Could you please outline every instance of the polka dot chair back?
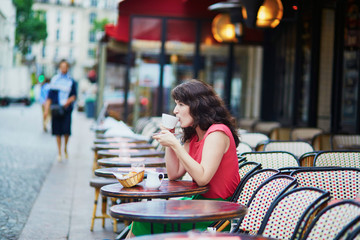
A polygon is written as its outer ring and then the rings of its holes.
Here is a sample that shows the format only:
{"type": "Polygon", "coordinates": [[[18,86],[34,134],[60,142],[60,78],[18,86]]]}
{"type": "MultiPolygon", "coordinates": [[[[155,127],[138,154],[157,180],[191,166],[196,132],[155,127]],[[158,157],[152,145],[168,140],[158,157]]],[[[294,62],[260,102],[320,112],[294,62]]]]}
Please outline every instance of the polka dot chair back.
{"type": "Polygon", "coordinates": [[[299,157],[305,153],[314,151],[313,147],[308,143],[304,141],[271,141],[264,145],[264,151],[284,151],[289,152],[293,154],[298,158],[299,157]]]}
{"type": "Polygon", "coordinates": [[[298,161],[296,157],[292,154],[288,152],[277,151],[273,151],[271,152],[257,152],[245,153],[241,155],[241,157],[245,157],[247,161],[251,161],[261,163],[262,167],[265,168],[270,168],[277,169],[289,167],[298,167],[300,166],[298,161]]]}
{"type": "Polygon", "coordinates": [[[313,168],[301,170],[297,170],[291,173],[291,176],[295,177],[300,187],[314,187],[322,189],[330,192],[330,196],[334,199],[355,199],[357,193],[360,193],[360,169],[354,168],[337,168],[313,168]]]}
{"type": "Polygon", "coordinates": [[[310,225],[308,229],[303,238],[308,240],[323,239],[345,239],[346,236],[344,234],[345,230],[349,229],[349,225],[354,225],[354,221],[359,221],[360,211],[360,203],[356,201],[352,200],[343,200],[327,207],[320,212],[310,225]]]}
{"type": "Polygon", "coordinates": [[[248,208],[248,212],[239,222],[239,228],[238,232],[246,232],[255,235],[258,231],[262,221],[264,217],[272,202],[279,196],[290,189],[294,188],[297,184],[295,178],[285,175],[278,175],[270,178],[260,185],[251,198],[247,206],[248,208]]]}
{"type": "Polygon", "coordinates": [[[340,149],[347,150],[351,150],[360,149],[360,135],[354,135],[336,134],[332,136],[332,150],[342,150],[340,149]]]}
{"type": "Polygon", "coordinates": [[[239,165],[239,175],[241,180],[245,178],[247,174],[252,173],[257,170],[261,169],[261,164],[256,162],[245,162],[239,165]]]}
{"type": "Polygon", "coordinates": [[[257,188],[266,180],[272,176],[280,173],[278,170],[274,169],[264,169],[257,171],[250,175],[246,178],[242,180],[241,181],[239,185],[237,190],[238,194],[236,197],[238,203],[246,206],[247,205],[249,200],[257,188]]]}
{"type": "Polygon", "coordinates": [[[360,168],[360,151],[327,151],[323,152],[319,152],[315,157],[314,162],[314,166],[317,167],[327,167],[331,166],[344,167],[353,167],[360,168]]]}
{"type": "Polygon", "coordinates": [[[311,215],[311,212],[315,211],[320,205],[329,199],[329,193],[323,190],[315,188],[297,188],[290,191],[279,197],[270,207],[260,227],[258,234],[267,237],[278,239],[293,239],[297,236],[299,236],[298,232],[302,230],[311,215]]]}
{"type": "Polygon", "coordinates": [[[351,234],[347,235],[348,236],[344,239],[349,240],[360,240],[360,226],[356,226],[358,227],[354,228],[354,230],[349,233],[351,234]]]}

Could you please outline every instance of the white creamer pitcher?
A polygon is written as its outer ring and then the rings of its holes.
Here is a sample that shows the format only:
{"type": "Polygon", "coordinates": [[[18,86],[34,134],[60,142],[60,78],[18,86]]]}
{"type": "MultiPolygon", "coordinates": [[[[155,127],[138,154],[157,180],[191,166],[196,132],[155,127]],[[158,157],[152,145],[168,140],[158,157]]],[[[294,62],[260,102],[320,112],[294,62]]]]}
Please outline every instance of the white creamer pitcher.
{"type": "Polygon", "coordinates": [[[148,171],[147,174],[147,178],[145,184],[145,186],[146,188],[157,189],[160,187],[161,183],[164,178],[164,175],[165,174],[152,171],[148,171]],[[160,177],[161,175],[161,179],[160,181],[160,177]]]}

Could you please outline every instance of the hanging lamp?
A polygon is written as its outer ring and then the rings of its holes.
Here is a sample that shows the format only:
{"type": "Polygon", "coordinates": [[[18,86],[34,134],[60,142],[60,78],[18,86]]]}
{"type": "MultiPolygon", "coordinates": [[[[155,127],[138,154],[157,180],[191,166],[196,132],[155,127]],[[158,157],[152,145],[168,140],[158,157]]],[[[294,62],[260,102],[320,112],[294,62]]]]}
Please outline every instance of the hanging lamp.
{"type": "Polygon", "coordinates": [[[282,18],[283,14],[283,6],[281,0],[241,0],[241,4],[245,7],[242,8],[242,15],[247,26],[253,28],[257,27],[260,28],[275,28],[280,22],[282,18]]]}

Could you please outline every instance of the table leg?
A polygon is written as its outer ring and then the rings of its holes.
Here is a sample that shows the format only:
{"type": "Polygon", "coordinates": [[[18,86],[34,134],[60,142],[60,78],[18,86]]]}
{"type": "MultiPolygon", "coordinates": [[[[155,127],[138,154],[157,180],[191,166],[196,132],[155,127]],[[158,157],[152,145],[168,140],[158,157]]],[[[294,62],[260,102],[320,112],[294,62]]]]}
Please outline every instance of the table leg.
{"type": "Polygon", "coordinates": [[[181,225],[182,224],[178,223],[178,232],[181,232],[181,225]]]}
{"type": "Polygon", "coordinates": [[[118,236],[116,236],[115,240],[125,239],[125,238],[129,232],[129,230],[130,230],[128,226],[126,226],[118,236]]]}
{"type": "Polygon", "coordinates": [[[153,223],[150,224],[151,228],[151,233],[152,235],[154,231],[153,228],[153,223]]]}

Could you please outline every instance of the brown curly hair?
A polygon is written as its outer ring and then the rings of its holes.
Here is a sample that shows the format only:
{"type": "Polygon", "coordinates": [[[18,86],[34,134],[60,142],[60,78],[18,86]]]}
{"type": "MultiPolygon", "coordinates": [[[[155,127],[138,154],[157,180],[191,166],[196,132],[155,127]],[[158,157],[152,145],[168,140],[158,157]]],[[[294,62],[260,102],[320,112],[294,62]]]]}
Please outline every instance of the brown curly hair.
{"type": "Polygon", "coordinates": [[[237,147],[240,141],[235,128],[235,120],[225,106],[222,100],[215,92],[211,86],[204,82],[198,80],[189,80],[177,86],[172,90],[171,94],[174,100],[179,101],[190,107],[190,114],[194,120],[193,126],[183,128],[184,135],[182,141],[185,142],[193,137],[196,133],[195,129],[198,125],[202,131],[206,131],[211,125],[216,124],[223,124],[229,127],[232,133],[233,137],[235,141],[235,144],[237,147]]]}

